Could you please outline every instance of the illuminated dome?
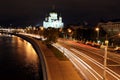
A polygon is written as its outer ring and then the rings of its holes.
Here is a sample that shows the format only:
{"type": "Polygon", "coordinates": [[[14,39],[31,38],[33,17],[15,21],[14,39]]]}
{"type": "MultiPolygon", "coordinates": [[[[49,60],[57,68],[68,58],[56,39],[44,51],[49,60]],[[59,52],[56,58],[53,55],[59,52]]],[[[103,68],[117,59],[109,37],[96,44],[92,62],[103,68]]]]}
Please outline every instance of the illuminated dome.
{"type": "Polygon", "coordinates": [[[45,21],[43,21],[43,27],[48,28],[49,27],[60,28],[64,26],[63,22],[62,21],[62,17],[59,17],[59,19],[57,13],[53,12],[51,12],[48,17],[45,18],[45,21]]]}

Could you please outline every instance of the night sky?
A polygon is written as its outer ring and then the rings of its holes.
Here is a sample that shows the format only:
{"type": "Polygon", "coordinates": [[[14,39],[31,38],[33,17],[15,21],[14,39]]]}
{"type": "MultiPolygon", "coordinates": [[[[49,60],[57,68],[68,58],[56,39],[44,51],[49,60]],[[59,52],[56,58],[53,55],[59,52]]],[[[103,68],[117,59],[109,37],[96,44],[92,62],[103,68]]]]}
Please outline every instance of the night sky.
{"type": "Polygon", "coordinates": [[[72,24],[77,24],[85,21],[89,23],[90,24],[95,24],[101,20],[105,20],[120,19],[120,0],[0,0],[0,25],[7,25],[7,26],[11,24],[12,25],[20,26],[27,25],[42,25],[42,21],[43,21],[46,15],[48,15],[49,12],[52,11],[52,7],[54,4],[55,8],[55,11],[60,13],[63,18],[63,23],[64,21],[65,25],[72,24]]]}

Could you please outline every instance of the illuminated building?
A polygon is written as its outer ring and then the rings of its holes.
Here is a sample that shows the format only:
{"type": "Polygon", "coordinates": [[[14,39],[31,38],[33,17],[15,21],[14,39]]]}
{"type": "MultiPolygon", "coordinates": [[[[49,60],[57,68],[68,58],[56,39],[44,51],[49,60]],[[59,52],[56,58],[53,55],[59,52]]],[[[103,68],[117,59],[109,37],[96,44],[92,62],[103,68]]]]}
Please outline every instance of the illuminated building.
{"type": "Polygon", "coordinates": [[[43,21],[43,27],[48,28],[49,27],[60,28],[64,26],[64,23],[62,21],[62,17],[60,17],[62,16],[58,17],[57,13],[53,12],[49,14],[49,16],[45,18],[45,21],[43,21]]]}
{"type": "Polygon", "coordinates": [[[110,21],[106,23],[98,23],[98,27],[101,27],[110,35],[118,34],[120,31],[120,22],[119,21],[115,22],[110,21]]]}

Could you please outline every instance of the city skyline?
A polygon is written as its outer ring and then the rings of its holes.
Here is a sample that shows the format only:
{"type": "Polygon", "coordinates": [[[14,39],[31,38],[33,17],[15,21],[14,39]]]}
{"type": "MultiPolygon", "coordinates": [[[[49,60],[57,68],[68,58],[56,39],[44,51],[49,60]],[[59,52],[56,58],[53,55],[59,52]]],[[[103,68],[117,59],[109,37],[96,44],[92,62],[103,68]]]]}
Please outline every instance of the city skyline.
{"type": "Polygon", "coordinates": [[[63,23],[64,21],[65,25],[72,24],[78,24],[85,21],[92,25],[97,23],[101,20],[105,20],[120,19],[120,13],[119,9],[120,5],[119,6],[120,1],[118,0],[99,0],[99,1],[94,0],[88,1],[90,0],[72,0],[68,1],[68,0],[63,1],[57,0],[32,0],[28,1],[20,0],[14,1],[16,0],[9,1],[3,0],[5,1],[0,1],[0,25],[10,25],[10,24],[14,26],[15,25],[19,26],[24,25],[42,25],[42,23],[45,17],[48,13],[52,11],[52,6],[55,5],[55,11],[61,14],[63,18],[63,23]]]}

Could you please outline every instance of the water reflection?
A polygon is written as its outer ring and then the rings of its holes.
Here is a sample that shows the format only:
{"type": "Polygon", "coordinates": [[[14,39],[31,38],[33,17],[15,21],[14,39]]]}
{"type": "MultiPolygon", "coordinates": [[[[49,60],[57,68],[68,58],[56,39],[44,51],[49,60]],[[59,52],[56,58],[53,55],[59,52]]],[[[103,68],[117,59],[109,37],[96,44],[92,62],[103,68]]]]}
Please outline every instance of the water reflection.
{"type": "Polygon", "coordinates": [[[31,44],[20,38],[15,36],[2,36],[4,35],[0,36],[0,80],[38,80],[40,79],[39,64],[39,60],[37,55],[35,51],[32,47],[31,44]]]}

